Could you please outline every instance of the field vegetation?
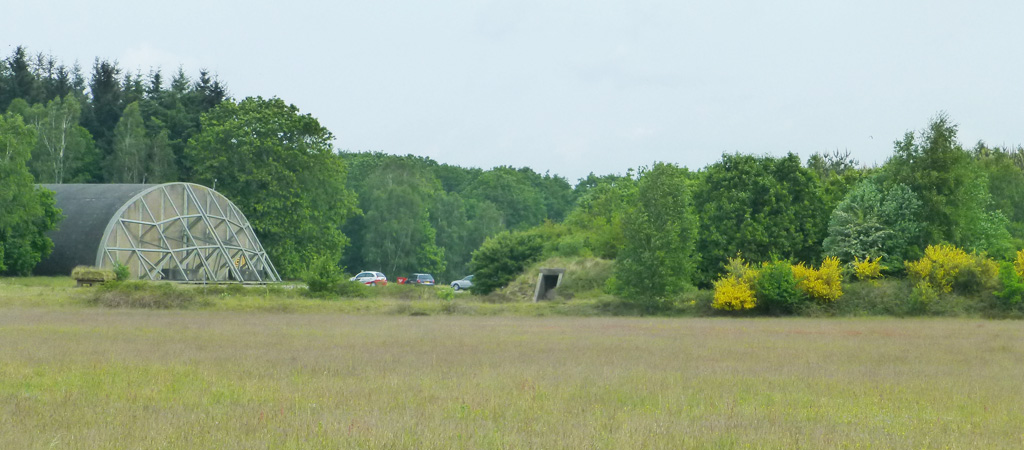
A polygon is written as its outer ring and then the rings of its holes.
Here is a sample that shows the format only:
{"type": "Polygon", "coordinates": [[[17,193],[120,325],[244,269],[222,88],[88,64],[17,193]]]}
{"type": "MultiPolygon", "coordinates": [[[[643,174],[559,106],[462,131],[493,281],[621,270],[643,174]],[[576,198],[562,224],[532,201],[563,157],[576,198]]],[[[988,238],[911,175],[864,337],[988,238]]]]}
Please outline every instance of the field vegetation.
{"type": "MultiPolygon", "coordinates": [[[[75,280],[63,277],[0,277],[0,308],[80,308],[87,307],[252,312],[337,313],[371,315],[555,316],[749,317],[773,313],[758,308],[728,309],[717,303],[722,290],[689,290],[674,297],[655,314],[601,290],[611,275],[611,262],[597,259],[568,260],[556,258],[537,263],[503,289],[486,295],[473,295],[467,292],[455,292],[446,286],[426,288],[391,283],[387,286],[369,287],[353,282],[343,282],[329,292],[313,292],[301,283],[273,285],[187,285],[164,282],[114,282],[91,288],[75,288],[75,280]],[[562,286],[555,290],[554,300],[531,301],[537,277],[532,268],[560,263],[568,268],[562,286]]],[[[808,317],[901,317],[924,316],[1012,319],[1024,318],[1024,306],[1015,291],[949,292],[926,290],[928,298],[921,298],[922,287],[905,278],[844,282],[841,296],[837,301],[823,302],[809,301],[806,296],[799,297],[786,314],[808,317]]],[[[752,287],[743,294],[757,306],[752,287]]],[[[795,286],[795,295],[802,295],[795,286]]]]}
{"type": "MultiPolygon", "coordinates": [[[[1024,377],[1015,363],[1024,359],[1024,331],[1015,322],[962,318],[754,318],[732,317],[647,318],[609,316],[639,313],[603,294],[586,295],[597,283],[589,277],[610,272],[608,261],[562,261],[582,275],[574,280],[581,298],[532,303],[515,297],[516,280],[506,294],[443,296],[444,289],[397,286],[354,289],[355,297],[313,294],[303,286],[179,285],[167,283],[120,282],[94,288],[75,288],[72,278],[26,277],[0,278],[0,444],[6,448],[639,448],[1014,448],[1024,444],[1019,425],[1024,417],[1024,377]]],[[[797,313],[810,316],[908,315],[913,288],[907,280],[886,279],[848,284],[841,302],[808,303],[797,313]]],[[[670,314],[696,316],[728,314],[712,308],[712,291],[690,291],[677,299],[670,314]]],[[[939,292],[932,315],[980,316],[977,299],[939,292]]]]}
{"type": "Polygon", "coordinates": [[[1024,381],[1018,362],[1024,360],[1024,331],[1016,322],[955,319],[734,319],[434,317],[253,312],[87,308],[28,308],[4,306],[0,318],[0,439],[5,448],[571,448],[1018,448],[1023,445],[1024,381]]]}

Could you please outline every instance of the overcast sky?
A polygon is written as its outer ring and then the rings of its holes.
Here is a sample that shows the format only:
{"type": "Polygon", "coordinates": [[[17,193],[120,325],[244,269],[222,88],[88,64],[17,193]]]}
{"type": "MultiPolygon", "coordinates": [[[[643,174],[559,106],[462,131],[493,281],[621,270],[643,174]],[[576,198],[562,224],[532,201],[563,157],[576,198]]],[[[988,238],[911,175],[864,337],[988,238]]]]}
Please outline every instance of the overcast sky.
{"type": "Polygon", "coordinates": [[[53,55],[68,64],[78,60],[88,74],[94,57],[117,60],[123,68],[146,73],[157,67],[170,74],[181,64],[191,77],[204,67],[220,77],[236,100],[248,96],[279,97],[318,118],[336,137],[337,149],[430,156],[439,162],[487,168],[499,165],[525,166],[562,175],[573,182],[589,173],[623,173],[628,168],[664,161],[698,169],[718,159],[723,152],[809,155],[819,151],[848,150],[863,163],[883,163],[905,131],[922,129],[937,112],[945,110],[960,127],[960,142],[1015,146],[1024,142],[1024,2],[1018,1],[680,1],[334,1],[278,0],[145,2],[122,0],[96,2],[37,0],[5,3],[0,10],[0,42],[5,58],[18,45],[53,55]]]}

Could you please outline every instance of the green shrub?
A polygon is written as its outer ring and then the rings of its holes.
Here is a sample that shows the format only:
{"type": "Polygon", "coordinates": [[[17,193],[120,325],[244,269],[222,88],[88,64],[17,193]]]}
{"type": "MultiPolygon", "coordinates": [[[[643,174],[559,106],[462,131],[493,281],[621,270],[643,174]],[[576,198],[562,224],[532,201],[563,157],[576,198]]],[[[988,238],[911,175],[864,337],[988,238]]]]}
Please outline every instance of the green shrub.
{"type": "Polygon", "coordinates": [[[714,298],[714,292],[711,290],[695,290],[682,293],[676,300],[676,310],[680,313],[685,315],[702,316],[708,316],[712,315],[716,312],[712,305],[714,298]]]}
{"type": "Polygon", "coordinates": [[[528,266],[540,258],[543,250],[543,244],[540,238],[536,235],[523,232],[502,232],[484,241],[480,248],[473,252],[471,263],[471,272],[475,274],[473,294],[485,295],[507,285],[528,266]]]}
{"type": "Polygon", "coordinates": [[[197,306],[199,295],[196,289],[182,288],[172,284],[141,281],[128,281],[116,283],[105,283],[95,290],[89,302],[95,305],[114,308],[174,309],[180,309],[197,306]]]}
{"type": "Polygon", "coordinates": [[[932,304],[936,303],[939,297],[939,293],[936,288],[927,282],[920,281],[915,284],[910,296],[908,308],[907,312],[914,315],[921,315],[927,313],[932,304]]]}
{"type": "Polygon", "coordinates": [[[450,302],[454,300],[455,294],[454,289],[448,286],[444,286],[435,288],[436,295],[438,299],[450,302]]]}
{"type": "Polygon", "coordinates": [[[572,257],[589,256],[591,253],[587,246],[587,240],[585,235],[581,234],[570,234],[559,239],[555,246],[554,252],[560,256],[565,257],[572,257]]]}
{"type": "Polygon", "coordinates": [[[997,298],[1000,299],[1000,306],[1005,309],[1009,309],[1013,308],[1021,303],[1022,296],[1024,296],[1024,282],[1018,274],[1015,267],[1014,263],[1008,262],[1003,262],[1000,264],[998,277],[1002,289],[994,293],[997,298]]]}
{"type": "Polygon", "coordinates": [[[763,263],[758,275],[754,283],[755,293],[758,307],[770,314],[790,314],[794,313],[798,304],[804,300],[804,296],[797,288],[797,282],[790,263],[784,260],[777,260],[763,263]]]}
{"type": "Polygon", "coordinates": [[[117,281],[127,281],[131,276],[130,269],[125,265],[119,262],[115,262],[113,271],[115,275],[117,281]]]}
{"type": "Polygon", "coordinates": [[[834,314],[844,316],[901,316],[907,313],[909,299],[913,289],[913,284],[905,279],[890,278],[848,283],[844,287],[844,294],[841,300],[831,305],[834,314]]]}
{"type": "Polygon", "coordinates": [[[339,289],[339,285],[344,280],[344,276],[337,264],[331,257],[320,256],[315,258],[303,274],[303,281],[305,281],[311,293],[317,294],[324,293],[333,293],[339,289]]]}

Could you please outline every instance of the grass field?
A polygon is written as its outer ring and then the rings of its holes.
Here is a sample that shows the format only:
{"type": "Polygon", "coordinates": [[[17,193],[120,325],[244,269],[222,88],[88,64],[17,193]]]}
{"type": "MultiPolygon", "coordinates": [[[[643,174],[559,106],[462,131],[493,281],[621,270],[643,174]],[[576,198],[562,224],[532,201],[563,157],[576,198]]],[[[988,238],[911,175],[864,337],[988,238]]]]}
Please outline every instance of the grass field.
{"type": "Polygon", "coordinates": [[[1020,322],[959,319],[687,319],[355,315],[332,312],[293,312],[193,310],[163,311],[83,307],[77,294],[43,283],[32,286],[5,284],[0,292],[0,448],[608,448],[1021,448],[1024,444],[1024,331],[1020,322]],[[61,300],[47,302],[47,290],[61,293],[61,300]]]}

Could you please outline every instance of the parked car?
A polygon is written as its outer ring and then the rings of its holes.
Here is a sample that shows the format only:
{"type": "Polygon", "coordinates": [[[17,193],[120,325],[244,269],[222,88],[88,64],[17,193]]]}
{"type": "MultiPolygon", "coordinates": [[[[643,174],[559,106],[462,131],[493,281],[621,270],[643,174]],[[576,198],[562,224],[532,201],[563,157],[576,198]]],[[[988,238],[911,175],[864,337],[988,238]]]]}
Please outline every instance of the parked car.
{"type": "Polygon", "coordinates": [[[435,286],[435,281],[431,274],[418,273],[414,273],[409,276],[405,284],[408,284],[422,286],[435,286]]]}
{"type": "Polygon", "coordinates": [[[382,285],[381,286],[387,285],[387,279],[384,273],[372,271],[363,271],[350,279],[350,281],[358,281],[370,286],[382,285]]]}
{"type": "Polygon", "coordinates": [[[456,291],[463,290],[471,288],[473,284],[472,281],[475,275],[469,275],[461,279],[451,282],[451,287],[456,291]]]}

